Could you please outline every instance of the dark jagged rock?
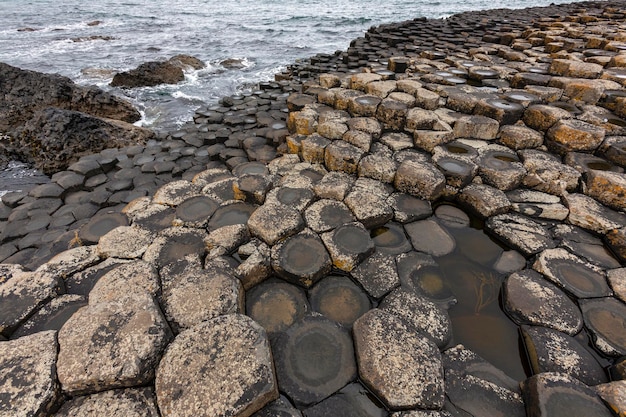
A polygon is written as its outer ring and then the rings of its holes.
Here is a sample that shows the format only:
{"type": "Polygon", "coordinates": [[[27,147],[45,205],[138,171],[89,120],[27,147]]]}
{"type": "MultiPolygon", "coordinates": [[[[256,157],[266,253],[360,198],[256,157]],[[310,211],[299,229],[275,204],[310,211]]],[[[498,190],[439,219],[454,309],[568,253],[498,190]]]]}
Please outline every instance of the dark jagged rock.
{"type": "Polygon", "coordinates": [[[184,69],[190,67],[193,69],[199,69],[204,67],[204,63],[193,57],[180,55],[174,57],[169,60],[164,62],[154,61],[144,63],[132,70],[115,74],[110,85],[116,87],[125,87],[129,88],[149,86],[155,86],[161,84],[176,84],[184,80],[184,69]]]}

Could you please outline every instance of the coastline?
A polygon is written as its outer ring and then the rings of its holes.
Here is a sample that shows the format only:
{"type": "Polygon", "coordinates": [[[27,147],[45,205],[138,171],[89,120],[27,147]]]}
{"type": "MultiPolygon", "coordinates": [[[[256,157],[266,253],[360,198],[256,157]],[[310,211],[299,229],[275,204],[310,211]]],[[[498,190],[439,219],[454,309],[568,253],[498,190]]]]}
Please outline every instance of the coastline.
{"type": "MultiPolygon", "coordinates": [[[[407,416],[456,416],[481,406],[519,416],[565,391],[587,401],[591,415],[611,415],[599,398],[612,407],[624,407],[615,393],[624,388],[624,332],[609,334],[594,324],[594,314],[624,315],[626,256],[623,147],[624,83],[622,29],[613,23],[625,17],[620,3],[589,2],[530,9],[468,12],[442,20],[416,20],[374,27],[343,52],[317,55],[292,66],[253,92],[223,98],[219,104],[198,109],[193,121],[148,143],[86,156],[32,191],[3,195],[0,253],[4,255],[0,283],[2,297],[13,300],[1,333],[12,341],[1,342],[15,356],[24,355],[15,331],[48,347],[46,363],[58,368],[41,383],[46,394],[33,415],[51,415],[63,402],[61,416],[92,401],[99,406],[115,403],[150,404],[143,415],[170,414],[177,407],[174,392],[182,383],[171,353],[186,343],[201,345],[201,337],[215,337],[208,325],[242,327],[255,336],[264,380],[243,388],[248,402],[232,415],[272,415],[280,411],[301,415],[286,399],[268,403],[285,392],[308,417],[352,407],[324,401],[356,378],[356,368],[326,395],[292,381],[280,363],[288,356],[289,334],[267,341],[266,331],[245,317],[244,292],[272,282],[275,276],[306,289],[332,272],[348,275],[376,306],[357,319],[353,332],[360,381],[384,403],[378,415],[407,416]],[[589,360],[567,373],[559,362],[518,384],[464,348],[442,342],[416,356],[401,350],[403,336],[431,347],[434,328],[415,330],[415,324],[392,298],[413,297],[399,291],[416,290],[402,278],[401,261],[414,252],[435,259],[446,254],[446,220],[465,224],[464,212],[483,221],[491,237],[505,243],[513,260],[503,261],[506,313],[526,331],[529,325],[558,330],[557,336],[584,333],[596,350],[589,360]],[[127,379],[98,375],[108,358],[83,358],[90,368],[85,377],[71,364],[70,346],[90,331],[86,322],[106,307],[116,315],[149,309],[158,338],[140,370],[127,379]],[[316,223],[307,216],[314,204],[334,201],[346,209],[352,234],[367,242],[371,231],[393,221],[403,228],[409,247],[393,255],[397,281],[379,283],[366,268],[383,269],[385,251],[373,241],[358,251],[334,242],[341,227],[317,212],[316,223]],[[386,344],[433,368],[416,368],[407,398],[392,399],[393,382],[365,367],[386,344]],[[282,255],[298,239],[329,257],[313,272],[297,272],[298,261],[282,255]],[[564,327],[556,312],[538,318],[529,308],[533,285],[553,297],[540,300],[572,308],[573,321],[564,327]],[[47,325],[45,309],[62,296],[72,312],[82,307],[59,333],[47,325]],[[188,315],[174,298],[214,300],[188,315]],[[200,270],[221,277],[220,288],[198,285],[200,270]],[[152,271],[139,280],[129,271],[112,278],[127,263],[152,271]],[[582,289],[558,268],[584,270],[582,289]],[[23,325],[39,314],[44,326],[35,336],[23,325]],[[392,340],[375,334],[377,325],[401,329],[392,340]],[[455,387],[471,390],[475,398],[461,398],[455,387]],[[146,302],[142,306],[129,301],[120,290],[146,302]],[[595,372],[606,365],[615,381],[595,372]],[[238,213],[244,221],[229,222],[227,212],[238,213]],[[472,374],[473,365],[485,370],[486,375],[472,374]],[[433,241],[419,250],[423,235],[433,241]],[[446,217],[438,207],[454,207],[446,217]],[[480,403],[486,394],[496,398],[480,403]]],[[[219,390],[211,392],[213,405],[229,416],[235,403],[221,403],[219,390]]],[[[299,329],[330,326],[316,315],[307,315],[299,329]]],[[[233,338],[214,342],[234,351],[250,342],[233,338]]],[[[446,309],[431,301],[425,304],[445,321],[446,309]]],[[[403,381],[402,368],[385,371],[403,381]]],[[[201,346],[191,349],[202,363],[201,346]]],[[[21,391],[14,399],[17,405],[26,395],[21,391]]],[[[33,373],[25,366],[12,372],[33,373]]]]}

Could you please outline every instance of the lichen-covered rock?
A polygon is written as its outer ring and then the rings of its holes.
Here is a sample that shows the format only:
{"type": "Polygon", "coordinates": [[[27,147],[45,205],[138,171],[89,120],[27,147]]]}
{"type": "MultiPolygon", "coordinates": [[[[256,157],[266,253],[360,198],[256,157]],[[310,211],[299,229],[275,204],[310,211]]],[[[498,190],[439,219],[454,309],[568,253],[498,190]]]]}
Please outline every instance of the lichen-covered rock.
{"type": "Polygon", "coordinates": [[[278,393],[269,343],[264,329],[247,316],[232,314],[215,318],[201,323],[179,334],[169,346],[162,358],[156,374],[155,389],[158,405],[162,416],[190,417],[249,416],[277,398],[278,393]]]}
{"type": "Polygon", "coordinates": [[[96,246],[80,246],[75,248],[65,251],[55,256],[36,270],[39,272],[47,272],[62,277],[66,277],[96,264],[100,259],[96,251],[96,246]]]}
{"type": "Polygon", "coordinates": [[[248,221],[248,226],[252,234],[259,237],[269,245],[273,245],[279,240],[286,238],[300,231],[304,226],[304,221],[298,211],[289,206],[278,203],[273,204],[265,204],[253,212],[248,221]]]}
{"type": "Polygon", "coordinates": [[[581,174],[573,168],[563,164],[553,155],[537,150],[526,149],[518,152],[528,173],[523,180],[523,185],[536,190],[556,195],[563,195],[565,191],[572,192],[578,187],[578,181],[581,174]]]}
{"type": "Polygon", "coordinates": [[[394,180],[394,184],[397,190],[417,197],[432,201],[438,198],[443,193],[446,181],[445,175],[432,164],[424,164],[409,160],[405,160],[399,166],[394,180]]]}
{"type": "Polygon", "coordinates": [[[304,231],[283,241],[272,247],[271,254],[271,265],[277,275],[288,281],[308,288],[328,273],[332,267],[332,263],[331,258],[326,248],[317,234],[306,228],[304,231]]]}
{"type": "Polygon", "coordinates": [[[395,288],[400,285],[400,281],[397,270],[395,259],[393,256],[380,253],[375,253],[366,259],[351,271],[351,275],[365,290],[372,298],[379,299],[395,288]]]}
{"type": "Polygon", "coordinates": [[[564,201],[569,210],[568,222],[572,224],[601,235],[604,235],[616,229],[621,229],[626,223],[626,215],[622,213],[614,211],[602,205],[592,198],[581,194],[568,194],[564,196],[564,201]]]}
{"type": "Polygon", "coordinates": [[[444,398],[443,368],[439,351],[433,342],[396,316],[378,309],[373,309],[356,321],[353,328],[354,340],[361,380],[391,409],[413,408],[432,409],[442,409],[444,398]]]}
{"type": "Polygon", "coordinates": [[[41,417],[49,415],[50,411],[56,407],[61,398],[55,371],[57,359],[57,343],[55,330],[35,334],[10,341],[0,341],[0,348],[0,410],[0,415],[4,416],[25,417],[41,417]]]}
{"type": "Polygon", "coordinates": [[[112,390],[81,397],[77,397],[65,403],[55,415],[55,417],[90,417],[96,415],[118,415],[128,417],[158,417],[159,415],[156,405],[153,388],[130,388],[128,389],[112,390]]]}
{"type": "Polygon", "coordinates": [[[146,230],[138,227],[126,226],[121,226],[112,230],[100,238],[97,247],[98,253],[100,257],[104,258],[113,257],[111,258],[133,259],[140,258],[144,253],[152,241],[153,235],[146,230]]]}
{"type": "Polygon", "coordinates": [[[602,384],[595,387],[595,390],[605,403],[617,416],[622,417],[626,414],[626,381],[622,380],[614,381],[606,384],[602,384]]]}
{"type": "Polygon", "coordinates": [[[459,201],[470,208],[473,212],[477,213],[480,217],[485,218],[508,212],[512,205],[503,191],[485,184],[470,184],[462,190],[458,197],[459,201]]]}
{"type": "Polygon", "coordinates": [[[176,206],[182,203],[189,198],[200,195],[200,186],[195,183],[185,180],[179,180],[177,181],[173,181],[162,186],[155,193],[153,199],[153,203],[172,206],[176,206]]]}
{"type": "Polygon", "coordinates": [[[594,198],[603,204],[613,209],[622,211],[626,210],[626,174],[607,171],[589,170],[586,176],[586,194],[594,198]]]}
{"type": "Polygon", "coordinates": [[[89,294],[90,301],[113,301],[121,299],[129,293],[139,288],[145,291],[154,297],[158,296],[161,291],[160,279],[155,266],[143,261],[139,260],[115,266],[111,271],[104,274],[97,282],[89,294]]]}
{"type": "Polygon", "coordinates": [[[322,199],[309,206],[304,214],[306,221],[308,227],[318,233],[326,232],[347,223],[353,222],[355,218],[353,214],[343,202],[330,199],[322,199]]]}
{"type": "Polygon", "coordinates": [[[359,222],[353,222],[341,226],[329,232],[325,233],[321,236],[335,267],[343,271],[349,272],[355,268],[361,261],[373,253],[375,249],[374,243],[370,237],[369,231],[359,222]]]}
{"type": "Polygon", "coordinates": [[[59,353],[57,367],[57,373],[64,392],[73,395],[85,394],[110,389],[140,385],[151,381],[154,376],[154,370],[160,358],[161,353],[171,338],[171,332],[167,323],[163,317],[160,309],[151,296],[141,289],[127,294],[124,298],[107,302],[94,302],[76,312],[65,324],[59,333],[59,353]]]}
{"type": "Polygon", "coordinates": [[[532,255],[556,246],[548,229],[542,225],[526,217],[513,213],[508,213],[495,216],[488,219],[485,225],[488,231],[526,255],[532,255]]]}
{"type": "Polygon", "coordinates": [[[518,189],[506,193],[507,197],[511,203],[511,208],[518,213],[531,217],[542,219],[561,220],[565,220],[569,214],[569,210],[561,203],[561,199],[557,196],[537,191],[518,189]]]}
{"type": "Polygon", "coordinates": [[[547,143],[548,147],[560,154],[573,151],[593,151],[598,148],[604,139],[605,133],[605,129],[579,120],[571,119],[559,120],[546,132],[547,143]]]}

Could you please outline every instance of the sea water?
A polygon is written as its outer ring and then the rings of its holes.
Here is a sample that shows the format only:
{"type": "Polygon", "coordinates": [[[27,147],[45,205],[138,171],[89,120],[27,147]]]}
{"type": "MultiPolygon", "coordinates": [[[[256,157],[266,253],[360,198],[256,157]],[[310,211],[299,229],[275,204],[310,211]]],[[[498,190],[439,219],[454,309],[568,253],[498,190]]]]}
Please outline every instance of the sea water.
{"type": "Polygon", "coordinates": [[[464,11],[490,8],[543,6],[568,0],[529,0],[516,2],[477,0],[357,0],[312,0],[308,1],[286,0],[227,0],[130,0],[124,1],[102,0],[97,2],[70,0],[0,0],[0,61],[22,68],[67,76],[79,84],[96,85],[128,99],[143,113],[140,125],[155,128],[171,128],[190,120],[195,109],[204,103],[214,103],[221,97],[249,88],[260,81],[265,81],[294,61],[320,53],[330,53],[347,48],[351,40],[361,36],[371,26],[421,17],[442,18],[464,11]],[[130,89],[108,87],[114,73],[131,69],[146,61],[167,59],[177,54],[193,55],[207,63],[206,68],[187,74],[184,82],[175,85],[130,89]],[[235,65],[222,65],[226,59],[234,60],[235,65]]]}

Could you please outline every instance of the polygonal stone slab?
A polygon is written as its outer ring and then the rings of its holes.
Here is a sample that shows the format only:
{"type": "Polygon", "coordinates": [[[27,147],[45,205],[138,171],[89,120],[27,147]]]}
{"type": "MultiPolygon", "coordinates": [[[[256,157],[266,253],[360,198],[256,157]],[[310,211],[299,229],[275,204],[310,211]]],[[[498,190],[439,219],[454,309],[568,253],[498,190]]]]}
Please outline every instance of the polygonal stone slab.
{"type": "Polygon", "coordinates": [[[302,417],[302,413],[292,405],[290,401],[285,397],[282,394],[278,399],[270,403],[260,410],[252,415],[252,417],[302,417]]]}
{"type": "Polygon", "coordinates": [[[80,246],[75,248],[59,253],[37,269],[38,272],[47,272],[51,274],[63,277],[66,277],[85,269],[99,262],[100,258],[97,253],[95,246],[80,246]]]}
{"type": "Polygon", "coordinates": [[[620,380],[618,381],[614,381],[609,383],[596,386],[595,389],[598,394],[611,410],[617,415],[624,412],[626,409],[626,380],[620,380]]]}
{"type": "Polygon", "coordinates": [[[374,308],[354,323],[353,333],[358,362],[360,378],[390,409],[410,408],[439,409],[443,406],[444,394],[443,367],[439,350],[432,341],[394,315],[374,308]]]}
{"type": "Polygon", "coordinates": [[[544,372],[557,372],[569,374],[588,385],[596,385],[608,381],[604,370],[590,352],[574,338],[564,333],[549,328],[536,326],[521,326],[522,335],[533,373],[538,374],[544,372]]]}
{"type": "Polygon", "coordinates": [[[597,268],[583,261],[579,258],[566,250],[561,248],[555,248],[546,250],[540,253],[532,267],[537,271],[562,288],[573,295],[578,298],[590,298],[603,297],[611,295],[611,291],[607,283],[604,272],[597,268]]]}
{"type": "Polygon", "coordinates": [[[427,219],[406,224],[405,228],[410,238],[414,248],[419,251],[435,256],[443,256],[454,251],[456,243],[453,237],[443,228],[436,221],[431,219],[427,219]]]}
{"type": "Polygon", "coordinates": [[[314,233],[307,229],[304,231],[281,242],[273,247],[271,251],[271,261],[272,267],[278,275],[288,281],[308,288],[328,273],[332,267],[332,262],[329,253],[319,237],[314,233]]]}
{"type": "Polygon", "coordinates": [[[46,416],[55,407],[60,399],[60,394],[55,372],[57,357],[57,343],[55,330],[35,334],[10,341],[0,342],[0,390],[2,394],[0,402],[0,415],[7,416],[46,416]]]}
{"type": "Polygon", "coordinates": [[[220,203],[208,196],[196,196],[183,201],[176,209],[176,217],[175,222],[178,224],[190,227],[206,227],[209,219],[217,209],[220,203]]]}
{"type": "Polygon", "coordinates": [[[450,319],[446,310],[434,303],[421,297],[414,293],[405,289],[397,289],[387,296],[380,305],[379,308],[400,318],[430,338],[438,347],[443,348],[449,343],[452,337],[452,332],[450,319]]]}
{"type": "Polygon", "coordinates": [[[511,206],[510,202],[503,191],[485,184],[470,184],[462,190],[458,198],[459,202],[469,207],[470,209],[481,217],[484,218],[508,212],[511,206]]]}
{"type": "Polygon", "coordinates": [[[562,373],[541,373],[523,381],[521,385],[523,397],[528,410],[528,415],[540,417],[565,416],[572,416],[577,415],[589,417],[609,417],[613,414],[608,410],[593,390],[573,377],[562,373]]]}
{"type": "Polygon", "coordinates": [[[138,227],[125,226],[121,226],[112,230],[100,238],[97,248],[99,256],[106,258],[110,257],[114,258],[133,259],[141,257],[152,241],[153,235],[148,231],[138,227]]]}
{"type": "Polygon", "coordinates": [[[394,219],[401,223],[407,223],[412,221],[419,220],[429,217],[432,213],[432,208],[430,202],[427,200],[420,199],[404,193],[394,193],[388,198],[388,202],[392,207],[394,211],[394,219]]]}
{"type": "Polygon", "coordinates": [[[348,277],[333,276],[329,276],[319,282],[309,290],[309,294],[311,305],[311,309],[338,323],[347,328],[351,328],[354,321],[371,308],[371,304],[365,292],[355,284],[348,277]]]}
{"type": "Polygon", "coordinates": [[[594,170],[589,170],[586,176],[586,184],[587,186],[586,193],[612,209],[624,211],[626,208],[626,175],[622,173],[594,170]]]}
{"type": "Polygon", "coordinates": [[[595,345],[599,350],[608,355],[615,356],[626,355],[626,305],[612,297],[584,300],[580,301],[581,308],[586,326],[594,336],[593,340],[595,345]]]}
{"type": "Polygon", "coordinates": [[[246,313],[263,327],[271,335],[285,330],[293,324],[303,318],[310,309],[306,295],[302,289],[291,284],[280,281],[269,280],[256,286],[246,293],[246,313]]]}
{"type": "Polygon", "coordinates": [[[488,231],[499,239],[526,255],[532,255],[551,248],[555,247],[555,243],[551,237],[549,230],[540,224],[526,217],[512,213],[508,213],[495,216],[488,219],[485,224],[488,231]]]}
{"type": "Polygon", "coordinates": [[[244,312],[244,292],[241,282],[226,271],[215,269],[186,268],[183,272],[167,274],[162,272],[162,304],[166,316],[175,331],[180,331],[220,315],[244,312]]]}
{"type": "Polygon", "coordinates": [[[0,334],[8,336],[15,328],[38,308],[49,300],[64,292],[64,286],[61,278],[55,275],[43,272],[21,272],[15,269],[13,272],[5,274],[6,280],[4,281],[0,280],[0,334]]]}
{"type": "Polygon", "coordinates": [[[58,331],[71,316],[80,308],[87,304],[87,300],[84,296],[72,294],[66,294],[52,299],[42,307],[26,321],[16,329],[10,338],[14,339],[44,331],[54,330],[58,331]]]}
{"type": "Polygon", "coordinates": [[[293,400],[296,405],[307,406],[317,402],[329,396],[352,380],[356,377],[356,367],[352,342],[348,332],[340,326],[319,315],[304,316],[304,318],[278,337],[272,346],[275,357],[276,370],[280,388],[293,400]]]}
{"type": "Polygon", "coordinates": [[[520,395],[517,382],[470,350],[465,349],[461,344],[444,352],[443,358],[445,370],[446,394],[449,400],[454,406],[458,410],[473,416],[500,415],[525,417],[524,404],[520,395]]]}
{"type": "Polygon", "coordinates": [[[355,218],[353,214],[343,202],[329,199],[323,199],[314,203],[305,211],[304,216],[309,228],[318,233],[326,232],[347,223],[353,222],[355,218]]]}
{"type": "Polygon", "coordinates": [[[197,185],[189,181],[183,180],[177,180],[169,183],[163,186],[156,191],[153,198],[153,202],[157,204],[161,204],[173,206],[176,206],[182,203],[187,199],[201,194],[200,186],[197,185]]]}
{"type": "Polygon", "coordinates": [[[370,233],[376,247],[376,252],[391,254],[395,255],[411,251],[413,248],[407,237],[403,226],[396,223],[390,222],[382,226],[373,229],[370,233]]]}
{"type": "Polygon", "coordinates": [[[416,197],[432,201],[436,199],[443,193],[446,179],[443,173],[433,165],[428,163],[420,163],[416,161],[406,160],[399,165],[394,181],[395,188],[399,191],[412,195],[416,197]]]}
{"type": "Polygon", "coordinates": [[[252,213],[256,210],[256,206],[245,203],[236,202],[231,204],[226,204],[218,208],[210,219],[208,226],[209,231],[215,230],[221,227],[239,224],[247,224],[248,221],[252,213]]]}
{"type": "Polygon", "coordinates": [[[125,263],[115,267],[110,271],[104,274],[97,282],[89,294],[90,301],[114,301],[122,298],[127,294],[139,288],[144,290],[155,298],[161,291],[160,279],[156,269],[152,264],[139,260],[134,262],[125,263]]]}
{"type": "Polygon", "coordinates": [[[76,395],[116,388],[140,385],[151,381],[161,353],[171,338],[171,331],[160,310],[150,295],[140,290],[114,302],[94,303],[82,308],[67,321],[59,333],[59,343],[60,347],[57,366],[58,377],[64,391],[70,394],[76,395]]]}
{"type": "Polygon", "coordinates": [[[204,240],[207,236],[205,230],[181,227],[172,227],[162,231],[157,237],[153,239],[143,255],[144,261],[148,262],[158,267],[162,267],[177,262],[182,258],[188,256],[194,256],[199,259],[204,255],[206,250],[204,240]]]}
{"type": "Polygon", "coordinates": [[[370,296],[376,299],[382,298],[386,294],[396,287],[400,285],[400,279],[399,279],[394,256],[380,253],[375,253],[359,264],[356,268],[351,271],[351,275],[365,290],[370,296]]]}
{"type": "Polygon", "coordinates": [[[155,389],[159,408],[163,417],[207,417],[233,415],[249,416],[273,400],[278,399],[278,394],[269,343],[265,332],[262,327],[245,315],[233,314],[219,317],[201,323],[179,334],[169,346],[162,358],[156,374],[155,389]]]}
{"type": "Polygon", "coordinates": [[[99,213],[90,219],[89,222],[84,225],[80,228],[78,236],[83,244],[93,244],[98,242],[101,236],[105,235],[110,231],[119,226],[128,226],[129,222],[128,217],[122,213],[113,212],[111,213],[99,213]]]}
{"type": "Polygon", "coordinates": [[[531,217],[544,219],[563,220],[568,217],[569,211],[561,202],[560,198],[556,196],[542,192],[522,189],[517,189],[506,194],[511,204],[512,209],[521,214],[531,217]]]}
{"type": "Polygon", "coordinates": [[[312,187],[318,197],[325,199],[332,199],[342,201],[353,186],[354,182],[354,177],[342,172],[329,172],[318,182],[312,187]]]}
{"type": "Polygon", "coordinates": [[[504,308],[511,318],[519,324],[533,324],[552,328],[573,336],[582,329],[582,314],[576,305],[569,299],[565,293],[543,278],[533,270],[525,270],[511,275],[503,283],[503,296],[504,308]]]}
{"type": "Polygon", "coordinates": [[[248,221],[248,226],[252,234],[257,236],[269,245],[273,245],[278,241],[299,232],[304,226],[304,221],[298,211],[286,205],[278,203],[268,203],[258,208],[250,217],[248,221]]]}
{"type": "Polygon", "coordinates": [[[149,388],[131,388],[129,389],[112,390],[83,397],[77,397],[65,403],[55,415],[57,417],[90,417],[94,415],[116,415],[128,417],[159,417],[154,395],[153,389],[149,388]]]}
{"type": "Polygon", "coordinates": [[[569,210],[569,215],[567,219],[569,223],[602,235],[606,234],[616,229],[622,228],[626,222],[626,216],[622,213],[614,211],[602,205],[592,198],[581,194],[572,193],[564,196],[564,201],[569,210]]]}
{"type": "Polygon", "coordinates": [[[375,246],[367,230],[361,223],[356,222],[343,225],[329,232],[322,235],[322,239],[332,259],[334,266],[344,271],[349,272],[357,266],[361,261],[374,252],[375,246]]]}
{"type": "Polygon", "coordinates": [[[371,394],[365,387],[358,383],[354,383],[348,385],[329,398],[309,408],[304,411],[306,417],[346,416],[371,417],[385,417],[388,415],[382,404],[376,399],[371,394]]]}
{"type": "Polygon", "coordinates": [[[555,195],[563,195],[565,191],[572,192],[577,188],[579,179],[581,174],[575,169],[561,163],[559,159],[553,155],[539,150],[523,150],[518,152],[522,160],[527,173],[522,184],[529,188],[555,195]]]}

